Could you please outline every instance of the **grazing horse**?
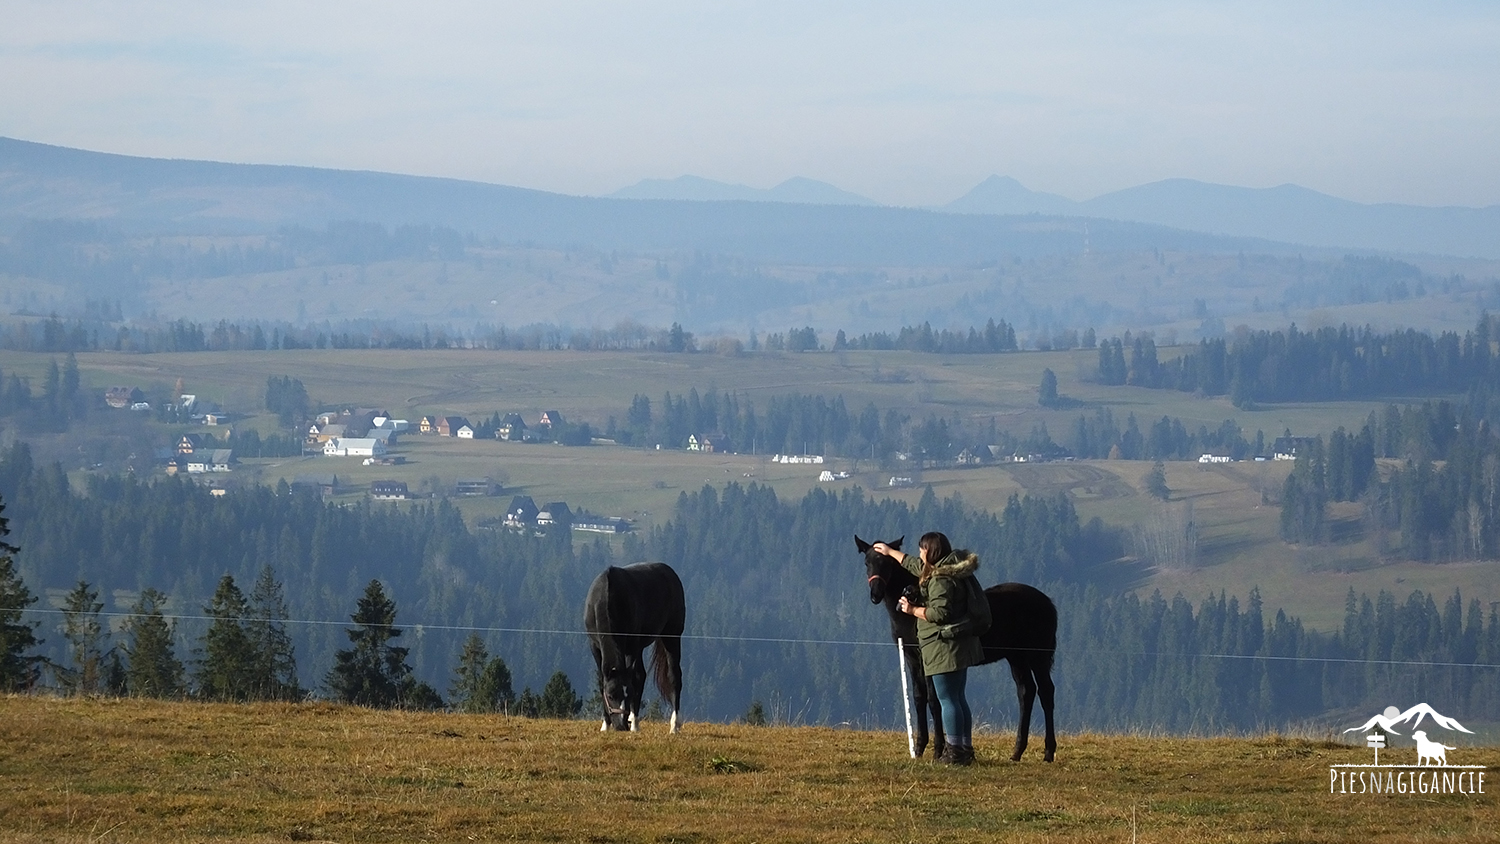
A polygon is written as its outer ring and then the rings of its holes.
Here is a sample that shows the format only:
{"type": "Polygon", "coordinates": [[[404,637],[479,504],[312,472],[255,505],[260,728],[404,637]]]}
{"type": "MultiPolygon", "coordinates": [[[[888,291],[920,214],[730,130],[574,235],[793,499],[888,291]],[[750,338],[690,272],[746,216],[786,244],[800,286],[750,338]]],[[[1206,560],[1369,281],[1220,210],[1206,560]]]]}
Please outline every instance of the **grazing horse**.
{"type": "MultiPolygon", "coordinates": [[[[1040,698],[1045,721],[1045,762],[1054,761],[1056,746],[1053,717],[1055,688],[1050,674],[1056,647],[1057,609],[1049,597],[1033,587],[1018,583],[1001,583],[985,590],[990,606],[992,622],[988,631],[979,637],[985,653],[981,665],[1006,659],[1016,685],[1021,714],[1012,759],[1019,762],[1028,744],[1033,702],[1040,698]]],[[[918,579],[892,558],[879,552],[855,535],[856,548],[865,556],[871,603],[884,603],[890,616],[893,638],[901,637],[907,643],[908,663],[912,668],[914,700],[918,715],[918,756],[927,743],[927,727],[923,704],[930,708],[936,735],[935,750],[940,753],[944,742],[940,705],[921,669],[920,651],[916,647],[915,617],[898,611],[896,605],[904,590],[917,585],[918,579]]],[[[885,544],[899,551],[904,537],[885,544]]]]}
{"type": "Polygon", "coordinates": [[[644,660],[645,647],[653,644],[652,669],[658,689],[671,706],[670,733],[678,733],[682,684],[681,661],[681,637],[686,622],[684,590],[676,572],[664,563],[639,563],[628,566],[607,568],[592,583],[585,603],[584,624],[598,672],[598,679],[604,710],[601,731],[610,729],[636,731],[647,672],[644,660]]]}

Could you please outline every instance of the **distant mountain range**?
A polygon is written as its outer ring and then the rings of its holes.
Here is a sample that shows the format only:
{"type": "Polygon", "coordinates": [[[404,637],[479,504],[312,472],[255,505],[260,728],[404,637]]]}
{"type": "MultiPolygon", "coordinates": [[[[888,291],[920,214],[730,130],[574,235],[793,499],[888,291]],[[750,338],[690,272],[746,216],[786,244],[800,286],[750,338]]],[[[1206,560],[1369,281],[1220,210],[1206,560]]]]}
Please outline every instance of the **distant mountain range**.
{"type": "Polygon", "coordinates": [[[100,153],[0,138],[0,218],[88,218],[152,230],[260,231],[284,225],[321,226],[332,220],[439,225],[513,242],[639,250],[692,249],[784,262],[932,266],[1054,254],[1158,249],[1209,252],[1238,251],[1287,254],[1311,247],[1500,258],[1500,205],[1479,209],[1358,204],[1290,185],[1262,190],[1169,179],[1080,202],[1029,190],[1013,179],[993,176],[942,209],[890,208],[823,182],[796,177],[767,190],[691,177],[640,182],[609,197],[582,197],[460,180],[299,167],[156,159],[100,153]]]}
{"type": "Polygon", "coordinates": [[[1493,258],[1500,257],[1500,205],[1478,208],[1355,203],[1290,184],[1263,189],[1218,185],[1186,179],[1171,179],[1113,192],[1080,203],[1051,193],[1032,192],[1010,177],[992,176],[942,209],[951,212],[985,214],[1035,214],[1090,217],[1148,223],[1196,231],[1327,246],[1493,258]]]}
{"type": "MultiPolygon", "coordinates": [[[[357,220],[384,224],[442,226],[503,242],[562,248],[640,251],[683,250],[737,256],[763,262],[817,265],[941,267],[1097,251],[1148,251],[1296,253],[1298,247],[1253,239],[1209,235],[1135,223],[1018,216],[969,215],[867,205],[580,197],[477,182],[360,171],[131,157],[0,138],[0,224],[20,219],[89,219],[141,232],[263,232],[290,225],[322,227],[333,221],[357,220]]],[[[772,189],[786,195],[813,195],[809,180],[794,180],[772,189]]]]}
{"type": "Polygon", "coordinates": [[[768,189],[760,189],[738,184],[726,183],[690,175],[684,175],[674,179],[647,179],[609,194],[611,198],[710,201],[764,201],[808,204],[873,206],[881,204],[866,197],[840,189],[828,183],[801,177],[794,177],[768,189]]]}
{"type": "MultiPolygon", "coordinates": [[[[1080,202],[1055,194],[1032,191],[1013,178],[992,175],[963,196],[933,210],[969,214],[1083,217],[1155,224],[1183,230],[1321,246],[1492,258],[1500,257],[1500,205],[1483,208],[1414,206],[1397,204],[1361,204],[1290,184],[1264,189],[1213,184],[1187,179],[1169,179],[1114,192],[1080,202]]],[[[615,192],[612,197],[706,201],[735,200],[839,205],[877,205],[875,201],[824,182],[795,177],[771,189],[759,189],[686,175],[671,180],[649,179],[615,192]]]]}

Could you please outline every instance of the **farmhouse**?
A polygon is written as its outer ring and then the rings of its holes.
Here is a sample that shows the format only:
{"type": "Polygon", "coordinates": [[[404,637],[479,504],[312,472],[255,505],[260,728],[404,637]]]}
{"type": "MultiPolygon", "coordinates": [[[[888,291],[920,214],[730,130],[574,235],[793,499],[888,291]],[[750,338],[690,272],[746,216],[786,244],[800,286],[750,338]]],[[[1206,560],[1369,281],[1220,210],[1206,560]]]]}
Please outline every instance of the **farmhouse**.
{"type": "Polygon", "coordinates": [[[522,441],[526,438],[527,425],[519,414],[511,413],[503,417],[501,424],[495,429],[495,437],[500,440],[509,441],[522,441]]]}
{"type": "Polygon", "coordinates": [[[598,516],[581,512],[573,521],[572,526],[574,530],[589,532],[617,534],[628,532],[631,528],[626,520],[618,518],[598,516]]]}
{"type": "Polygon", "coordinates": [[[538,425],[542,427],[559,427],[565,424],[564,418],[560,412],[552,410],[542,412],[539,420],[538,425]]]}
{"type": "Polygon", "coordinates": [[[372,481],[370,488],[370,498],[377,500],[405,500],[410,498],[408,486],[404,481],[386,480],[372,481]]]}
{"type": "Polygon", "coordinates": [[[461,439],[474,439],[475,429],[469,424],[464,424],[457,429],[455,436],[461,439]]]}
{"type": "MultiPolygon", "coordinates": [[[[436,424],[435,433],[440,436],[447,437],[457,437],[460,429],[464,427],[471,427],[465,418],[457,416],[441,416],[436,418],[436,424]]],[[[472,438],[472,428],[470,436],[472,438]]]]}
{"type": "Polygon", "coordinates": [[[227,472],[231,471],[236,460],[232,449],[200,449],[184,457],[186,473],[195,474],[214,472],[227,472]]]}
{"type": "Polygon", "coordinates": [[[176,446],[176,453],[180,455],[190,455],[204,448],[206,440],[203,434],[183,434],[179,439],[176,446]]]}
{"type": "Polygon", "coordinates": [[[727,439],[720,434],[690,434],[688,439],[687,450],[708,453],[723,452],[727,450],[727,439]]]}
{"type": "Polygon", "coordinates": [[[455,495],[463,497],[479,497],[495,495],[496,486],[490,478],[481,478],[459,479],[455,484],[455,495]]]}
{"type": "Polygon", "coordinates": [[[134,387],[116,386],[108,388],[105,392],[105,401],[111,407],[123,409],[144,401],[144,395],[140,389],[134,387]]]}
{"type": "Polygon", "coordinates": [[[1298,455],[1304,453],[1314,443],[1314,438],[1306,437],[1281,436],[1274,441],[1272,449],[1275,460],[1295,460],[1298,455]]]}
{"type": "Polygon", "coordinates": [[[352,438],[340,437],[329,440],[325,445],[323,452],[325,456],[360,456],[373,457],[384,456],[387,450],[385,442],[379,439],[371,438],[352,438]]]}
{"type": "Polygon", "coordinates": [[[538,513],[538,509],[530,496],[515,495],[506,511],[504,522],[507,528],[518,529],[528,528],[535,524],[538,513]]]}
{"type": "Polygon", "coordinates": [[[366,433],[366,438],[381,440],[389,447],[397,443],[397,433],[395,429],[390,427],[373,427],[366,433]]]}
{"type": "Polygon", "coordinates": [[[551,502],[540,507],[536,516],[536,523],[538,527],[548,527],[553,525],[570,526],[573,519],[573,515],[566,502],[551,502]]]}
{"type": "Polygon", "coordinates": [[[336,495],[341,491],[342,485],[336,474],[332,475],[306,475],[298,476],[291,481],[289,486],[292,491],[314,491],[324,496],[336,495]]]}

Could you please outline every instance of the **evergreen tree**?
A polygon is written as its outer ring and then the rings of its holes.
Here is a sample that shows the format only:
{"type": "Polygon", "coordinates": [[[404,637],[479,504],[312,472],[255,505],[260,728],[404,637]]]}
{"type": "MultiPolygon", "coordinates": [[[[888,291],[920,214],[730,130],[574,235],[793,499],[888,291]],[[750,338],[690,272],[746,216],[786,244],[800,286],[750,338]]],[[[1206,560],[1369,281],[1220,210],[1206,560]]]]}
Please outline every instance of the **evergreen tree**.
{"type": "Polygon", "coordinates": [[[554,673],[545,686],[538,702],[538,713],[540,717],[563,719],[575,719],[582,709],[583,701],[576,693],[565,673],[559,670],[554,673]]]}
{"type": "Polygon", "coordinates": [[[499,657],[491,658],[480,637],[476,634],[471,634],[464,644],[449,693],[453,705],[461,711],[471,713],[485,713],[506,710],[514,697],[510,670],[499,657]]]}
{"type": "Polygon", "coordinates": [[[141,594],[126,625],[126,683],[130,694],[140,697],[173,698],[181,696],[185,691],[184,666],[174,653],[175,622],[169,624],[162,613],[162,606],[166,603],[167,595],[148,587],[141,594]]]}
{"type": "Polygon", "coordinates": [[[540,717],[540,700],[528,686],[524,688],[517,701],[516,708],[516,713],[522,717],[533,718],[540,717]]]}
{"type": "Polygon", "coordinates": [[[1057,378],[1050,368],[1045,368],[1039,386],[1039,404],[1044,407],[1052,407],[1058,404],[1057,378]]]}
{"type": "Polygon", "coordinates": [[[409,673],[402,681],[398,690],[397,706],[403,709],[421,711],[436,711],[444,708],[445,704],[439,692],[427,682],[418,680],[409,673]]]}
{"type": "Polygon", "coordinates": [[[1171,491],[1166,483],[1163,463],[1158,459],[1142,479],[1147,493],[1154,497],[1164,501],[1170,499],[1171,491]]]}
{"type": "Polygon", "coordinates": [[[352,617],[357,627],[346,631],[353,647],[339,650],[335,656],[335,664],[326,677],[326,683],[337,700],[358,705],[387,708],[399,705],[403,683],[412,671],[405,661],[409,649],[392,645],[391,640],[401,635],[401,631],[393,626],[397,608],[378,580],[370,580],[352,617]]]}
{"type": "Polygon", "coordinates": [[[204,611],[212,620],[203,640],[203,655],[196,678],[198,694],[208,700],[243,701],[252,698],[253,670],[255,654],[243,623],[249,607],[243,594],[228,573],[221,578],[213,598],[204,611]]]}
{"type": "Polygon", "coordinates": [[[99,591],[81,579],[75,588],[66,596],[62,610],[64,617],[64,636],[68,642],[72,668],[62,676],[64,688],[71,694],[92,695],[104,691],[106,666],[104,643],[108,639],[99,614],[105,605],[98,600],[99,591]]]}
{"type": "Polygon", "coordinates": [[[29,606],[38,600],[25,585],[16,569],[14,555],[20,550],[2,539],[9,534],[8,520],[3,516],[5,504],[0,499],[0,690],[15,691],[30,689],[38,681],[43,658],[26,653],[40,643],[33,633],[39,623],[23,621],[23,614],[29,606]]]}
{"type": "Polygon", "coordinates": [[[271,565],[262,566],[249,600],[248,613],[243,625],[252,659],[250,666],[249,695],[254,700],[299,700],[305,695],[298,680],[293,642],[286,628],[287,610],[285,604],[282,584],[276,580],[271,565]]]}

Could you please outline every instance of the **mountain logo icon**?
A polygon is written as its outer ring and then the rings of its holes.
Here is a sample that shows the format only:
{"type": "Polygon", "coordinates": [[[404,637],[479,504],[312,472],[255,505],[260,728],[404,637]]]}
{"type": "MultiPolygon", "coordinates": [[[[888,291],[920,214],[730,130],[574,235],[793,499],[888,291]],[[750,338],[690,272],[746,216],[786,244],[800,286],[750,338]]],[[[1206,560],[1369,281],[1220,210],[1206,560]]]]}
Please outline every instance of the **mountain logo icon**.
{"type": "Polygon", "coordinates": [[[1410,729],[1419,726],[1424,718],[1430,717],[1435,724],[1445,729],[1473,733],[1455,719],[1442,715],[1426,703],[1420,703],[1404,711],[1399,710],[1394,706],[1390,706],[1361,725],[1344,730],[1343,732],[1366,731],[1378,726],[1383,731],[1399,735],[1400,731],[1395,729],[1395,725],[1409,725],[1410,729]]]}

